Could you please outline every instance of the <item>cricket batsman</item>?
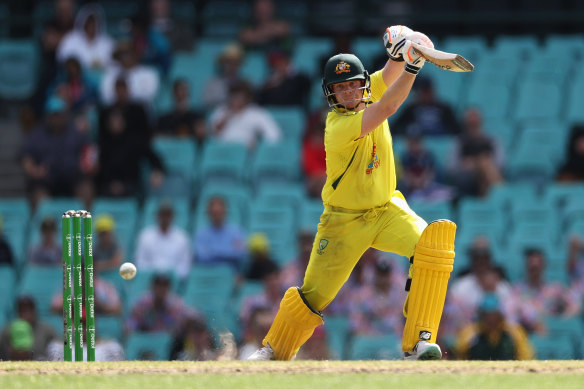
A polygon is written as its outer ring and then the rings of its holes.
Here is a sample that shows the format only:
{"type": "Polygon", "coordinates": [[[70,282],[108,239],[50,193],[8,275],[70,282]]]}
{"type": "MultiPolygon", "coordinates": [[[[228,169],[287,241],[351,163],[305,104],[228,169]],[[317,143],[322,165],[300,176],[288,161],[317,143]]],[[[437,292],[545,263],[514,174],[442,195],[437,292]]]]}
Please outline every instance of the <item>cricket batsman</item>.
{"type": "Polygon", "coordinates": [[[389,58],[383,68],[370,76],[358,58],[351,54],[338,54],[330,58],[325,65],[322,87],[331,110],[326,118],[325,139],[327,181],[321,193],[324,206],[302,287],[289,287],[281,301],[279,310],[263,342],[264,346],[250,356],[250,360],[290,360],[311,336],[315,328],[324,323],[322,312],[333,300],[364,252],[371,247],[410,258],[410,271],[404,287],[408,292],[403,311],[406,321],[403,335],[402,348],[405,360],[428,360],[441,359],[442,354],[436,338],[444,304],[448,280],[453,267],[456,224],[448,220],[438,220],[428,224],[411,210],[402,194],[396,190],[396,177],[392,141],[387,118],[395,113],[408,96],[417,74],[426,61],[412,49],[411,41],[433,48],[431,40],[423,34],[400,25],[387,28],[384,37],[384,42],[389,58]]]}

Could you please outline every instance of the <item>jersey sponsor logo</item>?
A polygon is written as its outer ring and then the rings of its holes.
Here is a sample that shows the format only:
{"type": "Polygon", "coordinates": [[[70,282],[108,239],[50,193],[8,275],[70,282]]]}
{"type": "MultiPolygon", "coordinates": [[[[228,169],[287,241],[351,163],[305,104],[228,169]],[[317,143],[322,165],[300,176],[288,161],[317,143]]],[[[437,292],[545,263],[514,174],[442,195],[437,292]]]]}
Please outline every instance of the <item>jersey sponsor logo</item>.
{"type": "Polygon", "coordinates": [[[329,243],[327,239],[321,239],[319,243],[319,248],[317,251],[318,254],[321,255],[324,253],[324,249],[327,247],[328,243],[329,243]]]}
{"type": "Polygon", "coordinates": [[[376,153],[376,144],[374,144],[373,147],[371,155],[372,159],[370,163],[368,165],[366,170],[366,174],[371,174],[373,170],[379,167],[380,165],[380,161],[377,154],[376,153]]]}
{"type": "Polygon", "coordinates": [[[340,61],[336,66],[335,72],[336,74],[349,73],[350,71],[350,65],[343,61],[340,61]]]}

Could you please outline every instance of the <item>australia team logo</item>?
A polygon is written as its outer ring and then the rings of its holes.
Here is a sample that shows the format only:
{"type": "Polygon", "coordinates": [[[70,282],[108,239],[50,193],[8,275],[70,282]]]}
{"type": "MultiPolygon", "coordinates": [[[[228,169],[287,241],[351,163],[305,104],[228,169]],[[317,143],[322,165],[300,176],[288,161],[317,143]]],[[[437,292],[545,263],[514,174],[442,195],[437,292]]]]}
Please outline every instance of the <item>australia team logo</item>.
{"type": "Polygon", "coordinates": [[[327,247],[328,243],[329,243],[327,239],[321,239],[319,243],[319,248],[317,251],[318,254],[321,255],[324,253],[324,249],[327,247]]]}
{"type": "Polygon", "coordinates": [[[350,65],[343,61],[340,61],[336,66],[335,73],[338,74],[346,73],[350,72],[350,65]]]}
{"type": "Polygon", "coordinates": [[[380,165],[380,161],[376,152],[376,144],[373,144],[373,147],[371,155],[372,160],[371,161],[368,165],[366,170],[366,174],[371,174],[373,170],[379,167],[380,165]]]}

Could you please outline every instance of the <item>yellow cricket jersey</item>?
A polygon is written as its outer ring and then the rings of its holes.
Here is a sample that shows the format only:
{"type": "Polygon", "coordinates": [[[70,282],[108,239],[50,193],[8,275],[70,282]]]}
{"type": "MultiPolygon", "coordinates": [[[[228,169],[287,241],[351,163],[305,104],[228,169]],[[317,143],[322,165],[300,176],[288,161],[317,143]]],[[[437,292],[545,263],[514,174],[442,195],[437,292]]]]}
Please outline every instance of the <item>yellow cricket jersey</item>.
{"type": "MultiPolygon", "coordinates": [[[[380,206],[388,202],[396,189],[396,178],[392,142],[388,124],[386,120],[374,130],[359,140],[364,109],[354,114],[345,116],[332,111],[327,116],[325,131],[326,168],[327,180],[322,192],[323,205],[335,206],[355,210],[363,210],[380,206]]],[[[379,100],[387,88],[383,79],[381,71],[377,71],[371,77],[371,102],[379,100]]]]}

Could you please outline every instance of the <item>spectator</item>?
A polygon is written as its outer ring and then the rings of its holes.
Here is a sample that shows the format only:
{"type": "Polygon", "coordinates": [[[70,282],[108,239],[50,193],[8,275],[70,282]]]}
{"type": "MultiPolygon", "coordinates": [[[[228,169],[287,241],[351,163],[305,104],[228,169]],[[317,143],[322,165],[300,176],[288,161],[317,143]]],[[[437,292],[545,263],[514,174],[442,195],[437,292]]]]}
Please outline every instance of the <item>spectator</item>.
{"type": "Polygon", "coordinates": [[[374,278],[372,283],[367,283],[357,288],[353,288],[349,297],[349,304],[351,327],[353,333],[360,335],[377,335],[392,334],[401,339],[404,324],[403,313],[403,303],[407,294],[404,287],[405,274],[398,271],[394,272],[392,265],[387,258],[378,257],[375,266],[374,278]]]}
{"type": "Polygon", "coordinates": [[[313,112],[308,118],[305,135],[302,146],[302,166],[306,182],[307,194],[311,197],[320,199],[322,189],[326,181],[326,154],[324,144],[324,131],[326,118],[329,111],[328,107],[313,112]]]}
{"type": "Polygon", "coordinates": [[[170,68],[172,56],[170,44],[165,35],[161,33],[158,29],[152,28],[147,16],[143,16],[137,15],[131,19],[131,34],[132,40],[131,45],[135,48],[139,63],[155,67],[164,78],[167,75],[170,68]]]}
{"type": "Polygon", "coordinates": [[[263,281],[264,288],[262,292],[258,294],[248,296],[243,300],[240,311],[240,323],[242,323],[242,332],[245,340],[250,332],[251,318],[252,312],[259,308],[264,309],[270,313],[270,320],[274,319],[279,307],[279,302],[282,297],[284,292],[280,277],[280,270],[275,262],[270,262],[271,265],[266,265],[263,281]]]}
{"type": "Polygon", "coordinates": [[[229,98],[228,103],[217,108],[212,114],[210,120],[213,135],[221,141],[241,143],[250,149],[254,147],[260,136],[266,141],[270,143],[275,143],[279,141],[281,137],[281,131],[277,124],[266,110],[254,104],[252,100],[252,91],[250,86],[245,81],[231,86],[229,93],[229,98]]]}
{"type": "Polygon", "coordinates": [[[146,112],[142,106],[130,101],[128,85],[124,79],[117,79],[116,84],[116,99],[113,104],[102,109],[99,115],[99,133],[98,137],[99,153],[99,170],[97,176],[97,184],[98,192],[103,196],[119,197],[124,196],[134,196],[141,193],[142,162],[147,160],[152,168],[149,185],[154,188],[159,187],[164,179],[162,163],[152,149],[151,144],[151,135],[146,112]]]}
{"type": "Polygon", "coordinates": [[[522,325],[529,334],[535,332],[546,336],[545,319],[552,316],[574,317],[579,314],[581,308],[579,299],[576,294],[569,290],[559,283],[549,283],[544,280],[544,273],[546,262],[544,255],[539,249],[527,249],[525,253],[525,280],[514,285],[510,303],[515,321],[522,325]]]}
{"type": "Polygon", "coordinates": [[[97,91],[95,86],[91,80],[84,74],[78,59],[74,57],[67,58],[62,67],[61,71],[54,80],[53,87],[49,89],[49,94],[56,94],[66,102],[70,112],[74,114],[81,114],[85,113],[87,109],[93,106],[97,101],[97,91]]]}
{"type": "Polygon", "coordinates": [[[397,119],[391,126],[392,135],[401,135],[406,133],[410,125],[414,124],[418,126],[423,136],[446,135],[456,135],[460,133],[460,126],[451,107],[445,103],[437,100],[431,80],[427,78],[419,78],[416,84],[416,98],[414,102],[406,106],[397,119]]]}
{"type": "Polygon", "coordinates": [[[101,214],[96,217],[95,222],[95,229],[97,233],[97,240],[93,252],[94,268],[97,273],[112,271],[117,271],[122,262],[123,254],[115,235],[115,222],[112,216],[108,214],[101,214]]]}
{"type": "Polygon", "coordinates": [[[408,131],[407,142],[407,148],[401,159],[403,174],[401,186],[404,193],[412,203],[418,201],[428,203],[444,202],[452,200],[454,196],[453,190],[448,187],[437,182],[437,176],[438,174],[434,156],[424,145],[421,134],[416,125],[412,125],[408,131]]]}
{"type": "Polygon", "coordinates": [[[168,41],[170,42],[173,52],[180,51],[192,51],[194,42],[193,28],[187,23],[179,21],[176,17],[172,17],[170,0],[150,0],[150,15],[151,27],[157,31],[165,35],[168,41]]]}
{"type": "Polygon", "coordinates": [[[35,130],[25,138],[20,154],[21,163],[27,179],[27,186],[34,207],[41,198],[52,196],[72,197],[94,167],[90,164],[82,164],[86,154],[92,150],[87,136],[79,131],[69,120],[66,110],[66,104],[60,97],[52,96],[47,102],[45,123],[35,130]]]}
{"type": "Polygon", "coordinates": [[[202,318],[190,317],[186,319],[184,327],[177,335],[174,339],[170,354],[170,360],[193,361],[198,361],[215,360],[218,355],[216,348],[214,345],[213,337],[206,324],[202,318]]]}
{"type": "MultiPolygon", "coordinates": [[[[318,65],[319,65],[318,69],[324,69],[326,63],[330,57],[335,55],[339,53],[353,53],[354,51],[352,43],[352,36],[350,33],[339,31],[335,32],[334,41],[332,50],[326,53],[322,54],[319,58],[318,65]]],[[[375,69],[382,69],[387,61],[387,56],[386,52],[383,52],[379,66],[374,66],[375,69]]],[[[328,111],[328,105],[327,107],[327,113],[328,111]]]]}
{"type": "Polygon", "coordinates": [[[192,256],[190,250],[187,234],[182,228],[173,225],[174,213],[173,207],[169,203],[163,202],[158,209],[158,225],[147,227],[141,231],[137,242],[135,259],[137,268],[146,271],[165,271],[174,272],[180,280],[184,280],[187,276],[190,270],[192,256]]]}
{"type": "Polygon", "coordinates": [[[494,292],[500,300],[506,304],[502,308],[507,317],[510,317],[509,307],[506,303],[510,301],[512,291],[510,285],[503,277],[502,271],[494,264],[492,260],[490,247],[488,241],[482,237],[478,237],[473,243],[469,251],[470,263],[470,269],[453,281],[449,289],[449,302],[458,307],[459,316],[456,320],[455,326],[459,329],[466,324],[470,324],[476,314],[478,307],[486,292],[494,292]]]}
{"type": "Polygon", "coordinates": [[[12,249],[4,233],[4,228],[2,215],[0,215],[0,267],[5,265],[12,266],[16,266],[15,260],[12,249]]]}
{"type": "Polygon", "coordinates": [[[76,15],[74,30],[65,35],[61,41],[57,50],[57,59],[62,62],[71,57],[77,58],[84,69],[94,69],[103,70],[110,64],[114,46],[114,42],[107,34],[106,23],[103,9],[98,3],[85,4],[76,15]]]}
{"type": "Polygon", "coordinates": [[[562,167],[561,167],[557,177],[558,181],[565,182],[584,181],[584,125],[580,124],[581,125],[576,125],[572,128],[567,152],[566,161],[562,167]]]}
{"type": "Polygon", "coordinates": [[[499,299],[495,293],[489,293],[484,296],[480,304],[478,314],[478,320],[464,328],[461,332],[456,349],[457,359],[482,360],[528,360],[533,358],[534,354],[532,347],[525,333],[521,327],[506,320],[501,310],[499,299]]]}
{"type": "Polygon", "coordinates": [[[274,316],[272,310],[262,306],[258,306],[251,311],[249,321],[246,326],[248,330],[244,335],[243,345],[239,348],[238,360],[245,360],[256,351],[258,347],[261,347],[265,335],[269,329],[274,316]]]}
{"type": "Polygon", "coordinates": [[[229,94],[231,87],[243,81],[239,74],[244,54],[243,50],[239,44],[235,43],[231,43],[226,46],[218,57],[216,61],[217,74],[206,83],[203,95],[203,103],[209,109],[213,109],[220,105],[226,104],[228,100],[229,94]]]}
{"type": "Polygon", "coordinates": [[[62,266],[62,250],[60,242],[57,242],[56,236],[57,230],[56,223],[53,218],[48,217],[42,220],[40,227],[41,237],[41,241],[31,248],[28,255],[28,261],[30,265],[45,266],[62,266]]]}
{"type": "Polygon", "coordinates": [[[126,323],[126,329],[130,332],[152,332],[163,331],[177,334],[180,329],[185,328],[186,321],[192,318],[196,318],[201,319],[200,315],[186,306],[181,298],[170,291],[171,285],[171,279],[167,275],[161,274],[156,274],[152,279],[151,286],[151,290],[145,293],[136,303],[132,308],[131,314],[126,323]]]}
{"type": "Polygon", "coordinates": [[[277,264],[271,257],[269,240],[265,234],[261,233],[254,233],[249,237],[248,244],[250,261],[246,273],[246,279],[254,281],[260,281],[275,270],[272,269],[277,268],[277,264]]]}
{"type": "Polygon", "coordinates": [[[297,239],[299,251],[298,257],[284,266],[281,273],[282,285],[301,285],[303,281],[304,275],[309,261],[313,246],[315,234],[313,230],[301,230],[298,234],[297,239]]]}
{"type": "Polygon", "coordinates": [[[458,139],[457,147],[450,171],[461,195],[479,196],[483,197],[488,194],[490,188],[503,181],[501,170],[502,166],[502,154],[498,144],[483,131],[481,114],[479,110],[475,108],[470,108],[465,112],[464,121],[464,130],[462,134],[458,139]]]}
{"type": "Polygon", "coordinates": [[[234,223],[226,221],[226,207],[225,200],[220,197],[213,197],[208,201],[207,208],[207,212],[210,224],[199,229],[194,236],[194,244],[195,262],[206,265],[227,264],[234,268],[237,272],[241,272],[245,255],[245,236],[244,232],[240,226],[234,223]]]}
{"type": "Polygon", "coordinates": [[[13,360],[17,359],[40,360],[47,360],[47,348],[51,341],[59,339],[59,338],[53,327],[39,320],[37,316],[35,301],[29,296],[21,296],[17,298],[16,307],[18,316],[16,320],[6,325],[0,334],[0,360],[13,360]]]}
{"type": "Polygon", "coordinates": [[[108,67],[101,81],[100,90],[100,95],[102,104],[107,105],[114,103],[116,96],[117,81],[121,78],[125,79],[127,83],[129,92],[129,97],[132,102],[139,103],[148,106],[152,105],[157,94],[160,82],[160,78],[157,72],[153,67],[139,64],[140,58],[136,48],[130,41],[122,41],[117,46],[113,54],[115,63],[108,67]]]}
{"type": "Polygon", "coordinates": [[[192,109],[191,106],[189,86],[186,80],[182,79],[177,79],[173,84],[173,93],[174,107],[168,112],[164,114],[159,118],[157,128],[156,135],[184,137],[193,137],[201,146],[206,137],[206,125],[203,117],[192,109]]]}
{"type": "Polygon", "coordinates": [[[265,50],[273,48],[285,48],[290,46],[290,40],[291,28],[288,22],[276,19],[275,14],[275,7],[272,0],[257,0],[254,2],[253,15],[253,21],[240,32],[240,41],[248,48],[252,49],[265,50]]]}
{"type": "MultiPolygon", "coordinates": [[[[94,273],[94,289],[95,311],[95,315],[103,315],[120,316],[122,312],[122,305],[120,296],[114,284],[102,278],[98,273],[94,273]]],[[[56,314],[62,314],[63,310],[63,300],[62,291],[54,295],[51,302],[51,311],[56,314]]],[[[84,306],[82,316],[83,322],[85,319],[85,308],[84,306]]],[[[82,280],[85,281],[85,275],[82,271],[82,280]]],[[[85,297],[85,290],[83,290],[83,297],[85,297]]]]}
{"type": "Polygon", "coordinates": [[[307,107],[309,94],[311,85],[310,80],[307,75],[298,71],[292,64],[290,52],[283,50],[272,50],[268,55],[268,60],[271,70],[271,74],[259,91],[258,96],[258,104],[263,105],[292,106],[307,107]]]}

